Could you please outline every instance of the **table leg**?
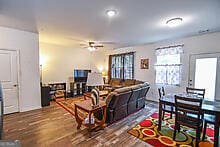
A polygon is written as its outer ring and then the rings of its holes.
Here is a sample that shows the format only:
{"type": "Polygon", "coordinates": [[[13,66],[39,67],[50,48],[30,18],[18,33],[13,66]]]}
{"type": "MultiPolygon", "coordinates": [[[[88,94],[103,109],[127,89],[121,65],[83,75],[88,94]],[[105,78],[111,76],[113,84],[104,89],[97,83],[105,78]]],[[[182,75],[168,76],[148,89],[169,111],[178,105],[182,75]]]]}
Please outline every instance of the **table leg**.
{"type": "Polygon", "coordinates": [[[216,121],[214,127],[214,147],[218,147],[219,141],[219,121],[216,116],[216,121]]]}
{"type": "Polygon", "coordinates": [[[80,128],[82,124],[82,121],[79,117],[77,111],[77,106],[75,104],[75,117],[78,124],[77,129],[81,129],[80,128]]]}
{"type": "Polygon", "coordinates": [[[103,107],[103,112],[104,112],[102,120],[100,124],[100,125],[102,128],[103,130],[106,119],[106,107],[107,106],[103,107]]]}
{"type": "Polygon", "coordinates": [[[161,130],[161,126],[162,120],[161,121],[162,117],[162,103],[163,102],[159,101],[159,112],[158,125],[158,130],[160,131],[161,130]]]}

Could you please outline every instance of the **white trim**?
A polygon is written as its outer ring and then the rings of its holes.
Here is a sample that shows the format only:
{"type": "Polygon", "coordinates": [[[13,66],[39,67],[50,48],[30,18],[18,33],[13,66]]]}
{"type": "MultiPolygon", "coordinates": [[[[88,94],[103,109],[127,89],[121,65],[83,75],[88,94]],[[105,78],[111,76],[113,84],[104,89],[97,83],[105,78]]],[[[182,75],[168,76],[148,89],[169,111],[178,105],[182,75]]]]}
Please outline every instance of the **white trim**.
{"type": "Polygon", "coordinates": [[[34,110],[43,108],[40,106],[31,106],[29,107],[25,107],[23,110],[21,107],[20,112],[24,112],[34,110]]]}

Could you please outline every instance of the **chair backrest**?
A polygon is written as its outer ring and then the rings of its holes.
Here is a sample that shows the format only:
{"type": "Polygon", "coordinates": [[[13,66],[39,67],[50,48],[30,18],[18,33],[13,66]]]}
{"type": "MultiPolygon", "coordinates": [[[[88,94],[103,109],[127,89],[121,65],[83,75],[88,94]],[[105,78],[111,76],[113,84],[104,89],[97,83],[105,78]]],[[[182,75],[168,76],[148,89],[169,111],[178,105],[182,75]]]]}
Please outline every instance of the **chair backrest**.
{"type": "Polygon", "coordinates": [[[197,128],[201,121],[200,121],[202,117],[202,112],[201,108],[202,104],[202,98],[192,98],[177,96],[175,94],[175,109],[176,121],[180,124],[193,128],[197,128]]]}
{"type": "Polygon", "coordinates": [[[161,96],[165,96],[165,92],[164,87],[160,87],[162,88],[158,88],[159,97],[161,98],[161,96]]]}
{"type": "Polygon", "coordinates": [[[187,94],[195,94],[198,96],[196,97],[204,98],[205,94],[205,89],[200,89],[196,88],[186,87],[186,90],[187,94]]]}

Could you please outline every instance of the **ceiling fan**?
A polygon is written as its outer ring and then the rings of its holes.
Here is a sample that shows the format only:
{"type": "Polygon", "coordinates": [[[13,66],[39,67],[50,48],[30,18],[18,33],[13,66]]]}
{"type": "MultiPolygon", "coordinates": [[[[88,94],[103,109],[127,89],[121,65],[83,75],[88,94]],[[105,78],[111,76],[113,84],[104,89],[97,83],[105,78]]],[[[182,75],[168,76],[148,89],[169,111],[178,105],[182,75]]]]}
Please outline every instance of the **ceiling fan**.
{"type": "Polygon", "coordinates": [[[95,44],[95,42],[89,42],[89,44],[87,48],[89,51],[94,51],[98,48],[101,47],[105,47],[103,45],[99,44],[95,44]]]}

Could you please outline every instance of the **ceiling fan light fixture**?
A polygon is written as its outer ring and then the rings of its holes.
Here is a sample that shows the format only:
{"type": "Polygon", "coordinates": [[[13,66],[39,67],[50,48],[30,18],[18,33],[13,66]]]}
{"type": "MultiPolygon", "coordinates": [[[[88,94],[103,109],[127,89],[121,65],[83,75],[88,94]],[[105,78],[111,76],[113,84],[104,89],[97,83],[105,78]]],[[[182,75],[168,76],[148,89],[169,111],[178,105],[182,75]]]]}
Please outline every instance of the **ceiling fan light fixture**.
{"type": "Polygon", "coordinates": [[[90,52],[91,50],[91,52],[96,50],[96,48],[91,46],[87,48],[90,52]]]}
{"type": "Polygon", "coordinates": [[[166,24],[170,27],[176,27],[180,25],[182,23],[183,19],[179,17],[178,18],[174,18],[170,19],[167,21],[166,20],[166,24]]]}
{"type": "Polygon", "coordinates": [[[106,13],[109,17],[112,17],[116,15],[116,11],[114,10],[107,10],[106,13]]]}

